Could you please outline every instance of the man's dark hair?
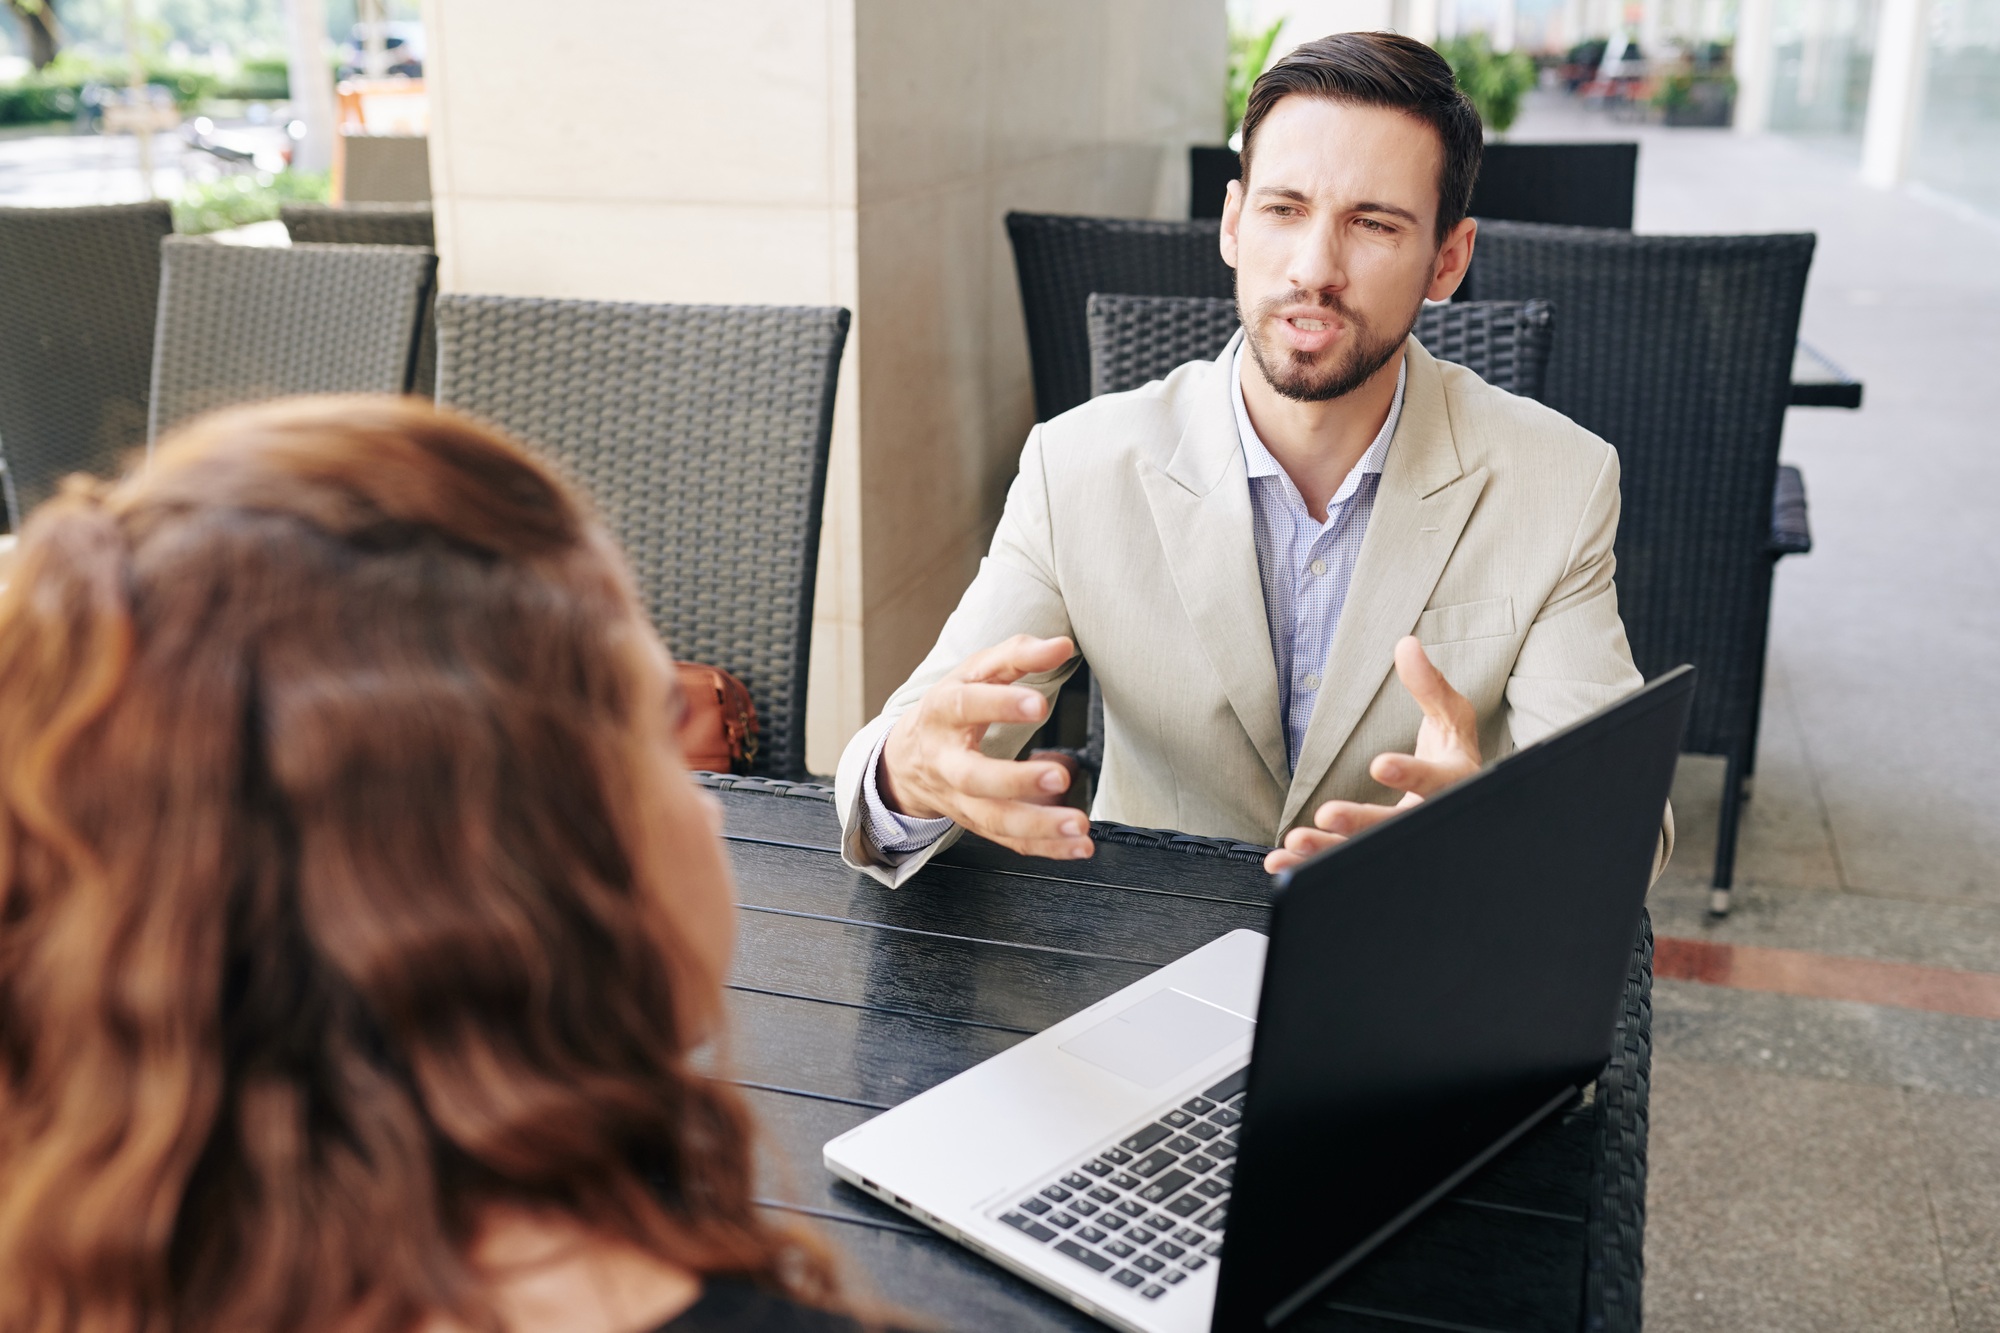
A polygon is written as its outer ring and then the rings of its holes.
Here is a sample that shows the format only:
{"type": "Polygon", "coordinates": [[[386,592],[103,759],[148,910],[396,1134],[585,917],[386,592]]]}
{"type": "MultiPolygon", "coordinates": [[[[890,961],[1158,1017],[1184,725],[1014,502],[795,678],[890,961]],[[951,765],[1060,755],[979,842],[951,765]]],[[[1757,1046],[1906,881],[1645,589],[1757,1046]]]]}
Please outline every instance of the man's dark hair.
{"type": "Polygon", "coordinates": [[[1436,235],[1438,244],[1466,216],[1483,153],[1483,128],[1473,104],[1457,86],[1449,63],[1432,47],[1403,35],[1383,32],[1347,32],[1307,42],[1281,58],[1257,79],[1249,94],[1242,126],[1241,176],[1247,190],[1256,131],[1278,101],[1293,94],[1364,106],[1379,106],[1403,111],[1433,127],[1443,147],[1436,235]]]}

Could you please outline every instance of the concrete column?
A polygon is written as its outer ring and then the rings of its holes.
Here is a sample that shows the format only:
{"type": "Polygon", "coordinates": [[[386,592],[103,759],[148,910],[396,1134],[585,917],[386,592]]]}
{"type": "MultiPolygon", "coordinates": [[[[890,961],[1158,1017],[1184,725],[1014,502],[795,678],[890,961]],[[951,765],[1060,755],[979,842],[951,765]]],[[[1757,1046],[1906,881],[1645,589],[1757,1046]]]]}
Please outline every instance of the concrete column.
{"type": "Polygon", "coordinates": [[[1396,30],[1407,36],[1428,43],[1435,43],[1439,38],[1439,0],[1400,0],[1394,24],[1396,30]]]}
{"type": "Polygon", "coordinates": [[[332,72],[326,57],[327,25],[324,0],[285,0],[288,29],[288,69],[293,115],[305,125],[305,136],[294,148],[294,166],[301,171],[324,172],[332,169],[336,115],[332,72]]]}
{"type": "Polygon", "coordinates": [[[1517,43],[1517,0],[1497,0],[1497,10],[1491,40],[1493,50],[1503,53],[1512,51],[1517,43]]]}
{"type": "Polygon", "coordinates": [[[1880,10],[1863,139],[1861,178],[1867,185],[1890,189],[1905,180],[1920,118],[1927,63],[1929,0],[1884,0],[1880,10]]]}
{"type": "Polygon", "coordinates": [[[1734,128],[1740,134],[1759,134],[1768,130],[1771,107],[1774,60],[1773,39],[1773,0],[1739,0],[1733,62],[1733,70],[1738,86],[1734,109],[1734,128]]]}
{"type": "Polygon", "coordinates": [[[573,0],[556,19],[542,0],[426,0],[433,189],[444,291],[647,301],[843,304],[856,313],[839,385],[814,624],[808,714],[808,766],[829,774],[842,746],[927,650],[984,552],[1034,413],[1025,337],[1003,216],[1009,209],[1125,216],[1185,216],[1188,144],[1221,141],[1226,47],[1224,6],[1214,0],[823,0],[573,0]]]}

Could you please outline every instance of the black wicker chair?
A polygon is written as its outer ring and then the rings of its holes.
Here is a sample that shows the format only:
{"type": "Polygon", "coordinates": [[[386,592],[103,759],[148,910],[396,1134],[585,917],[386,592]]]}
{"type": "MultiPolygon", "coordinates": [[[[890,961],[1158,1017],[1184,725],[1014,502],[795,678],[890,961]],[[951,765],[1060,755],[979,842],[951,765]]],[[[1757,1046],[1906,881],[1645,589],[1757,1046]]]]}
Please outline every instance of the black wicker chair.
{"type": "Polygon", "coordinates": [[[176,237],[163,241],[158,343],[155,351],[149,434],[155,439],[179,422],[218,407],[304,393],[404,393],[409,389],[421,315],[427,303],[436,262],[432,251],[407,247],[339,245],[235,246],[204,239],[176,237]]]}
{"type": "MultiPolygon", "coordinates": [[[[1087,306],[1092,396],[1132,389],[1161,378],[1186,361],[1214,358],[1240,325],[1234,300],[1210,297],[1156,297],[1092,293],[1087,306]]],[[[1495,386],[1527,397],[1540,398],[1551,341],[1552,312],[1548,301],[1497,301],[1426,305],[1413,332],[1433,355],[1465,366],[1495,386]]],[[[1046,741],[1074,757],[1094,783],[1102,765],[1104,730],[1102,694],[1086,663],[1064,685],[1046,741]],[[1064,718],[1073,718],[1079,706],[1086,709],[1082,747],[1060,747],[1064,718]]],[[[1069,737],[1075,737],[1075,722],[1069,722],[1069,737]]]]}
{"type": "Polygon", "coordinates": [[[1545,401],[1618,447],[1624,499],[1617,549],[1620,608],[1638,665],[1648,676],[1689,660],[1701,674],[1685,747],[1727,759],[1711,907],[1727,912],[1741,809],[1754,767],[1775,559],[1811,549],[1802,478],[1777,462],[1803,296],[1815,240],[1811,234],[1725,237],[1641,236],[1606,230],[1495,222],[1482,225],[1467,295],[1474,300],[1549,297],[1562,314],[1551,355],[1545,401]]]}
{"type": "Polygon", "coordinates": [[[788,780],[804,777],[806,693],[815,575],[837,371],[851,317],[845,309],[630,304],[447,294],[439,300],[439,401],[492,421],[544,450],[591,495],[635,567],[645,605],[673,653],[732,671],[748,686],[759,717],[760,741],[751,771],[788,780]]]}
{"type": "Polygon", "coordinates": [[[156,202],[105,207],[0,209],[0,452],[4,452],[6,517],[17,531],[27,512],[54,493],[60,478],[75,471],[111,476],[126,451],[144,445],[160,277],[160,242],[173,231],[169,204],[156,202]]]}
{"type": "Polygon", "coordinates": [[[1038,420],[1048,420],[1090,397],[1090,358],[1085,305],[1092,292],[1169,296],[1232,297],[1235,273],[1219,257],[1219,221],[1207,219],[1186,222],[1009,213],[1006,222],[1014,254],[1028,338],[1038,420]]]}
{"type": "MultiPolygon", "coordinates": [[[[414,246],[435,251],[434,216],[430,205],[351,203],[341,205],[289,204],[281,206],[280,216],[293,243],[414,246]]],[[[425,310],[409,392],[428,397],[434,396],[436,384],[436,327],[433,292],[425,310]]]]}

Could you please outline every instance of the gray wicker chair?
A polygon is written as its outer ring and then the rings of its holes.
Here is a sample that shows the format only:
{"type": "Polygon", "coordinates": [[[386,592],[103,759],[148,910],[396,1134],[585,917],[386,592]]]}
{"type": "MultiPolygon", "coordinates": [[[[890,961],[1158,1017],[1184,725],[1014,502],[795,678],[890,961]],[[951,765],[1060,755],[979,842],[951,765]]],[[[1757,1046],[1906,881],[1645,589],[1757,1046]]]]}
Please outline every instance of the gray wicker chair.
{"type": "Polygon", "coordinates": [[[28,512],[54,493],[60,479],[73,471],[112,475],[126,451],[144,444],[160,274],[160,242],[173,231],[169,204],[157,202],[106,207],[0,209],[0,452],[4,452],[6,516],[16,531],[28,512]]]}
{"type": "Polygon", "coordinates": [[[439,300],[440,401],[489,420],[541,448],[590,493],[634,565],[646,606],[673,653],[736,673],[751,692],[761,727],[753,772],[791,779],[804,777],[806,690],[816,565],[836,379],[851,316],[844,309],[654,305],[450,295],[439,300]]]}
{"type": "Polygon", "coordinates": [[[1472,299],[1550,298],[1562,314],[1550,359],[1546,402],[1618,447],[1623,470],[1623,509],[1617,546],[1620,608],[1639,668],[1650,676],[1687,660],[1701,672],[1686,748],[1727,759],[1711,906],[1727,911],[1741,809],[1754,769],[1775,559],[1810,549],[1802,478],[1777,462],[1805,284],[1814,246],[1811,234],[1725,237],[1643,236],[1608,230],[1491,222],[1482,225],[1467,295],[1472,299]]]}
{"type": "MultiPolygon", "coordinates": [[[[342,205],[292,204],[282,205],[280,215],[291,239],[295,243],[384,245],[407,246],[435,250],[434,214],[429,204],[346,203],[342,205]]],[[[434,307],[427,304],[409,392],[426,397],[434,396],[436,384],[436,327],[434,307]]]]}
{"type": "Polygon", "coordinates": [[[1047,420],[1088,399],[1091,389],[1086,304],[1092,292],[1166,296],[1232,297],[1235,273],[1220,259],[1218,220],[1170,221],[1008,213],[1006,223],[1013,249],[1027,331],[1038,420],[1047,420]]]}
{"type": "Polygon", "coordinates": [[[420,322],[437,262],[430,251],[406,247],[319,245],[265,248],[227,245],[204,239],[175,237],[163,242],[158,338],[154,358],[150,435],[154,439],[183,420],[218,407],[297,394],[358,392],[401,393],[409,390],[420,322]]]}

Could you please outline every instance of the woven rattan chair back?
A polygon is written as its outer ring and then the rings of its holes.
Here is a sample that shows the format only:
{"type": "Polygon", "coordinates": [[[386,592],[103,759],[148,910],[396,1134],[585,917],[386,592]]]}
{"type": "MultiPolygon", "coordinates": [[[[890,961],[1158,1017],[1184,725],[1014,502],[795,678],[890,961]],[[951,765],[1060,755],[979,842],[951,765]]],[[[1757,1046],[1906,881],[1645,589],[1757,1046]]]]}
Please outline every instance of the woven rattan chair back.
{"type": "Polygon", "coordinates": [[[0,453],[4,453],[7,515],[14,528],[72,471],[111,475],[126,452],[144,444],[160,272],[160,242],[173,230],[169,204],[160,202],[106,207],[0,209],[0,453]]]}
{"type": "MultiPolygon", "coordinates": [[[[1092,293],[1087,306],[1092,395],[1128,390],[1163,377],[1184,362],[1215,357],[1239,327],[1234,299],[1132,296],[1092,293]]],[[[1552,311],[1546,301],[1504,301],[1425,306],[1413,332],[1435,357],[1462,365],[1495,386],[1526,397],[1540,398],[1551,344],[1552,311]]]]}
{"type": "MultiPolygon", "coordinates": [[[[349,203],[338,206],[311,204],[281,205],[281,217],[293,243],[391,245],[435,249],[434,215],[429,204],[349,203]]],[[[409,392],[431,398],[436,388],[436,334],[434,306],[426,306],[409,392]]]]}
{"type": "Polygon", "coordinates": [[[1728,757],[1715,884],[1729,888],[1742,787],[1754,768],[1772,588],[1774,491],[1804,290],[1815,241],[1811,234],[1748,236],[1640,236],[1609,230],[1492,222],[1482,224],[1467,293],[1476,300],[1546,295],[1561,313],[1549,364],[1546,402],[1616,446],[1621,458],[1623,505],[1616,551],[1619,604],[1636,662],[1649,677],[1685,660],[1699,668],[1699,683],[1685,744],[1688,751],[1728,757]]]}
{"type": "Polygon", "coordinates": [[[1165,221],[1009,213],[1006,222],[1014,254],[1028,339],[1038,420],[1047,420],[1088,399],[1091,389],[1086,304],[1092,292],[1168,296],[1232,297],[1235,274],[1219,257],[1219,220],[1165,221]]]}
{"type": "Polygon", "coordinates": [[[761,735],[753,772],[796,780],[805,776],[806,687],[816,566],[836,379],[850,318],[845,309],[652,305],[447,295],[439,299],[440,401],[500,425],[543,451],[590,494],[633,564],[648,611],[676,656],[725,668],[745,681],[757,709],[761,735]]]}
{"type": "Polygon", "coordinates": [[[330,245],[249,248],[178,236],[162,243],[163,269],[152,390],[151,437],[155,439],[181,421],[215,408],[297,394],[362,392],[403,393],[409,389],[419,326],[436,266],[433,252],[409,247],[330,245]]]}

